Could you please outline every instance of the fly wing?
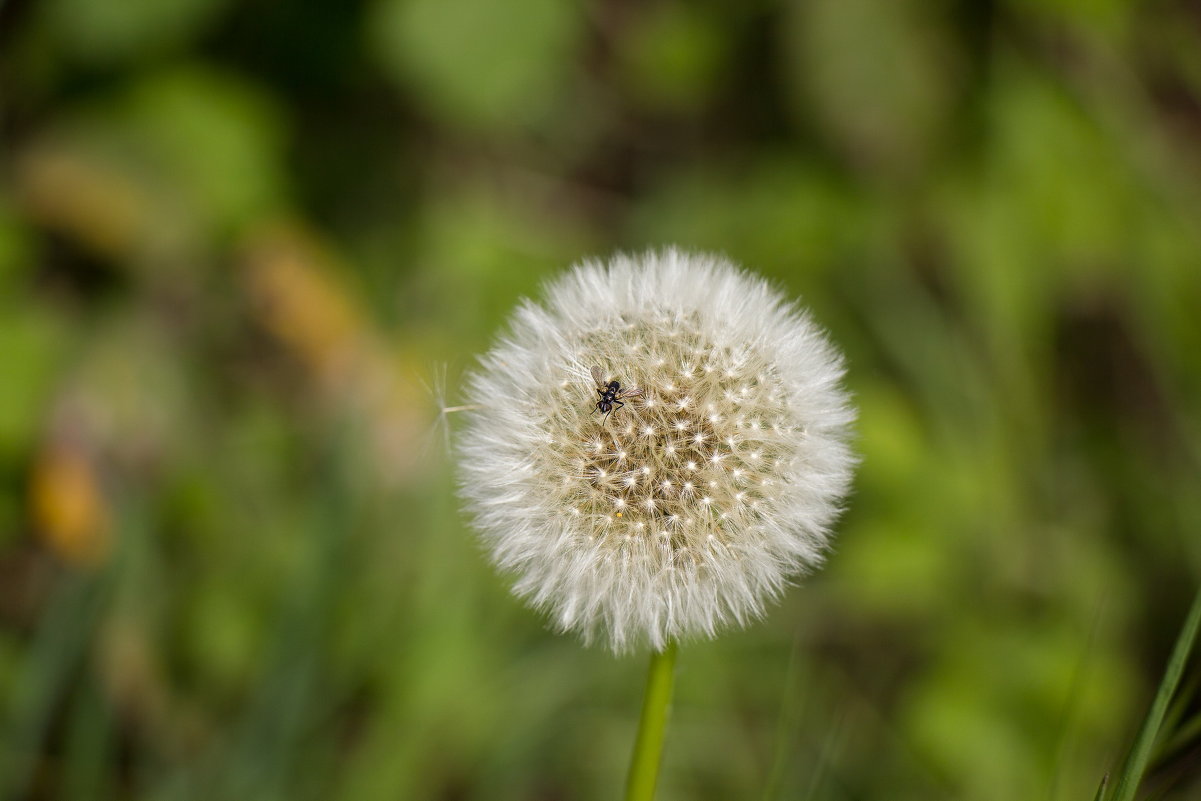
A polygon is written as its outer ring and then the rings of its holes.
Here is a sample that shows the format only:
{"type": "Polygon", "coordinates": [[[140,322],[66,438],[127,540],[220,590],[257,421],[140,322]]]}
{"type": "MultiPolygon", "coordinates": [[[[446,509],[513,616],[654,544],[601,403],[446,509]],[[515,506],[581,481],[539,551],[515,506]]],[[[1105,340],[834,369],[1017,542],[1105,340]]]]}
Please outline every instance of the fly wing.
{"type": "Polygon", "coordinates": [[[616,396],[618,400],[623,400],[627,398],[644,397],[644,391],[640,388],[630,388],[628,389],[624,389],[616,396]]]}
{"type": "Polygon", "coordinates": [[[594,381],[598,387],[604,387],[603,374],[600,368],[595,365],[591,367],[591,374],[594,381]]]}

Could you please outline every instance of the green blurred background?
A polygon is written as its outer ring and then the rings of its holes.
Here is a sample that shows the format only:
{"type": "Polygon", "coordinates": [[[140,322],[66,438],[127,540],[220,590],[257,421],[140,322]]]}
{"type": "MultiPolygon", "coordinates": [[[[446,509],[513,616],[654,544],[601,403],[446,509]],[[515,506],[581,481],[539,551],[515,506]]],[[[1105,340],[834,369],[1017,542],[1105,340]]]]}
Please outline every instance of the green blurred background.
{"type": "MultiPolygon", "coordinates": [[[[889,0],[570,2],[551,0],[245,0],[6,0],[0,18],[0,799],[203,799],[612,799],[620,793],[643,683],[644,655],[618,659],[549,632],[493,575],[458,511],[440,404],[457,404],[460,380],[517,300],[580,257],[668,244],[722,251],[802,298],[848,353],[863,465],[827,569],[787,596],[762,624],[684,649],[661,787],[662,799],[1087,799],[1133,738],[1201,571],[1201,13],[1188,1],[889,0]]],[[[1201,748],[1186,735],[1160,759],[1150,787],[1170,800],[1201,795],[1201,748]]]]}

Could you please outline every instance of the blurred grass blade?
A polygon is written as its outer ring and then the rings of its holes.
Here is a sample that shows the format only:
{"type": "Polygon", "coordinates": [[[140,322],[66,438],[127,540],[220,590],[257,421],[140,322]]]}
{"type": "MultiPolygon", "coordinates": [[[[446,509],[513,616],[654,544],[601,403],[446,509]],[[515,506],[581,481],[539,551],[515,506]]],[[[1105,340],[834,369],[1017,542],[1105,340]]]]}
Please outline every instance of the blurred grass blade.
{"type": "Polygon", "coordinates": [[[1185,746],[1201,736],[1201,714],[1198,714],[1177,729],[1171,730],[1174,732],[1169,740],[1158,752],[1159,756],[1168,756],[1177,752],[1185,746]]]}
{"type": "Polygon", "coordinates": [[[73,682],[86,655],[104,604],[104,581],[90,575],[69,575],[56,590],[53,600],[39,622],[36,635],[20,675],[15,681],[7,730],[0,733],[0,799],[31,797],[47,737],[52,727],[56,710],[68,701],[73,689],[73,682]]]}
{"type": "Polygon", "coordinates": [[[1152,750],[1159,733],[1169,704],[1173,697],[1182,675],[1201,623],[1201,588],[1199,588],[1175,645],[1156,696],[1123,769],[1111,801],[1132,801],[1146,771],[1152,750]]]}
{"type": "Polygon", "coordinates": [[[799,634],[794,636],[786,671],[777,725],[775,750],[762,801],[776,801],[779,797],[784,773],[793,744],[793,732],[797,730],[799,719],[799,692],[797,691],[800,659],[801,639],[799,634]]]}
{"type": "Polygon", "coordinates": [[[1109,773],[1107,772],[1102,778],[1094,797],[1094,801],[1105,801],[1105,797],[1109,782],[1109,773]]]}
{"type": "Polygon", "coordinates": [[[1158,761],[1175,747],[1171,744],[1178,740],[1181,730],[1183,717],[1189,710],[1192,700],[1196,693],[1201,674],[1195,674],[1190,677],[1175,693],[1166,713],[1164,721],[1161,726],[1162,730],[1172,734],[1171,741],[1162,743],[1153,753],[1152,757],[1153,761],[1158,761]]]}

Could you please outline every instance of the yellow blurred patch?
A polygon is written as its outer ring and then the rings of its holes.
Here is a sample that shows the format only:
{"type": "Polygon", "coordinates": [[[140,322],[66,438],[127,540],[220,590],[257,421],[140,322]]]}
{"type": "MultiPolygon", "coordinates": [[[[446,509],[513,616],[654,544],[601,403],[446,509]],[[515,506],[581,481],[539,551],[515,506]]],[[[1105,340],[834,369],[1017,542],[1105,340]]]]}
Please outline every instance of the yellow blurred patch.
{"type": "Polygon", "coordinates": [[[30,503],[36,530],[51,549],[69,563],[89,566],[99,564],[107,556],[110,546],[109,510],[98,484],[93,466],[83,453],[67,447],[51,445],[38,459],[33,468],[30,486],[30,503]]]}
{"type": "Polygon", "coordinates": [[[297,231],[281,227],[269,230],[254,238],[247,249],[250,291],[258,303],[261,322],[296,354],[312,372],[327,380],[348,367],[347,363],[358,348],[355,343],[362,335],[362,315],[328,269],[328,260],[317,244],[297,231]]]}
{"type": "Polygon", "coordinates": [[[369,426],[373,448],[385,476],[404,479],[418,464],[416,443],[423,429],[420,398],[411,382],[402,381],[388,344],[350,289],[338,279],[335,257],[311,234],[296,225],[273,225],[260,227],[249,239],[245,250],[246,282],[261,324],[292,352],[305,368],[309,377],[334,407],[350,411],[369,426]]]}
{"type": "Polygon", "coordinates": [[[125,175],[96,161],[84,158],[78,154],[48,146],[25,152],[18,162],[16,173],[18,191],[23,202],[40,222],[63,232],[98,252],[111,257],[122,257],[133,248],[146,213],[147,200],[125,175]]]}

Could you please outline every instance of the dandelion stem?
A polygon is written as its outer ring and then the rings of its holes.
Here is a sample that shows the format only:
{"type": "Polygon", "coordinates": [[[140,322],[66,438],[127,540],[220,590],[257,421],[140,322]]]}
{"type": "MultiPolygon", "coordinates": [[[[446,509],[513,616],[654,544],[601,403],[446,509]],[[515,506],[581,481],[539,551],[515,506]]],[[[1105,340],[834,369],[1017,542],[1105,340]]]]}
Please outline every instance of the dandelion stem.
{"type": "Polygon", "coordinates": [[[653,801],[661,758],[673,687],[677,647],[676,642],[669,642],[663,651],[652,653],[648,673],[647,684],[638,731],[631,760],[626,791],[626,801],[653,801]]]}

